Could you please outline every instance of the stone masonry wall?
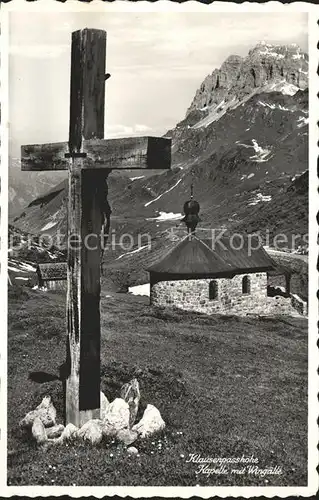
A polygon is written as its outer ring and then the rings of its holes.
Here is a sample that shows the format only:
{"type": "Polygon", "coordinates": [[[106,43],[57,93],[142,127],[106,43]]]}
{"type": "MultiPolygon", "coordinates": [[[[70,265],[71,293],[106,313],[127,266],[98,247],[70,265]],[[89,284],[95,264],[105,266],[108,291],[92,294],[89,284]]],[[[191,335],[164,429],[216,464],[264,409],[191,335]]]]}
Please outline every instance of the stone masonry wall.
{"type": "Polygon", "coordinates": [[[44,287],[45,287],[50,290],[67,290],[67,281],[65,280],[51,280],[44,282],[44,287]]]}
{"type": "Polygon", "coordinates": [[[173,306],[188,310],[202,312],[207,314],[218,313],[233,313],[243,315],[250,313],[257,307],[259,308],[264,305],[267,295],[267,277],[266,273],[249,274],[250,282],[250,294],[242,294],[242,285],[243,275],[238,275],[232,278],[221,278],[217,280],[205,279],[195,279],[171,281],[161,281],[151,286],[151,304],[159,306],[173,306]],[[218,298],[210,300],[209,296],[209,283],[216,280],[218,284],[218,298]]]}
{"type": "Polygon", "coordinates": [[[190,311],[195,311],[210,314],[234,314],[238,315],[257,314],[263,315],[272,314],[287,314],[297,315],[296,310],[292,307],[290,298],[279,297],[267,297],[267,273],[254,273],[248,275],[250,282],[250,293],[242,294],[242,282],[244,275],[238,275],[232,278],[221,278],[216,280],[206,279],[194,279],[170,281],[161,281],[151,285],[150,296],[151,305],[166,307],[176,307],[190,311]],[[218,282],[218,295],[216,299],[209,299],[209,285],[212,280],[218,282]]]}

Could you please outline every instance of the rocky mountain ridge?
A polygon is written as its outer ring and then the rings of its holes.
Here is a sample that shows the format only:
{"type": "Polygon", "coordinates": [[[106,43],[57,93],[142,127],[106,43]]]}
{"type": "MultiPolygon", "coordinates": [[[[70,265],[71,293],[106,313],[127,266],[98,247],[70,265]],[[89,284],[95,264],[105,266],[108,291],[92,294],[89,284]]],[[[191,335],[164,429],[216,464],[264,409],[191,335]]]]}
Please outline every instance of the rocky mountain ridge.
{"type": "Polygon", "coordinates": [[[8,190],[9,212],[9,216],[11,219],[21,212],[31,201],[42,195],[43,195],[65,178],[67,174],[64,172],[21,172],[21,164],[19,159],[15,158],[9,158],[9,185],[8,190]]]}
{"type": "Polygon", "coordinates": [[[228,57],[219,69],[214,69],[212,73],[205,78],[197,91],[191,104],[186,113],[186,120],[189,125],[205,125],[201,121],[210,114],[212,119],[219,119],[228,109],[237,105],[244,99],[248,98],[257,92],[280,91],[284,94],[293,95],[300,89],[304,90],[308,85],[308,56],[295,44],[281,46],[261,42],[251,49],[246,57],[232,55],[228,57]]]}

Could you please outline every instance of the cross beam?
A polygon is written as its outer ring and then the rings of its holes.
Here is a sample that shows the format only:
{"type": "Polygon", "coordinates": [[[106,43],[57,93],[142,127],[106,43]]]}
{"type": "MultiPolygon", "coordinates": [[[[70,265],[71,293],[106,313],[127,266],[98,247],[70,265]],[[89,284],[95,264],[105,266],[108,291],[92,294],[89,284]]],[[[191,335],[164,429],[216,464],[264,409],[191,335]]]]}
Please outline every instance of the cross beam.
{"type": "MultiPolygon", "coordinates": [[[[77,156],[83,158],[82,169],[161,169],[170,168],[171,152],[170,140],[164,138],[150,137],[138,137],[134,138],[124,138],[107,140],[105,139],[82,140],[82,152],[77,156]]],[[[21,165],[23,171],[64,170],[68,170],[69,166],[69,146],[67,142],[59,142],[59,143],[27,145],[21,147],[21,165]]]]}
{"type": "Polygon", "coordinates": [[[65,421],[80,426],[90,419],[100,417],[100,286],[101,230],[108,212],[107,191],[106,179],[112,169],[169,169],[171,161],[171,143],[169,139],[146,137],[104,140],[104,131],[106,32],[102,30],[84,29],[72,33],[69,141],[50,144],[21,146],[22,171],[57,170],[68,170],[68,241],[73,243],[68,245],[67,278],[68,282],[67,301],[67,380],[64,388],[65,396],[65,421]]]}

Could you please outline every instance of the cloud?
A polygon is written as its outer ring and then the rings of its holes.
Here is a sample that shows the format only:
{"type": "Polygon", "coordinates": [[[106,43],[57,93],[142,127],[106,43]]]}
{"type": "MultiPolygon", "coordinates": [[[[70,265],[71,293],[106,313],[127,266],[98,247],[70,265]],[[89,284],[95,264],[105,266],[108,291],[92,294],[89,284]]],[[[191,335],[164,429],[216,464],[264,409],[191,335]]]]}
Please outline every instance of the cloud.
{"type": "Polygon", "coordinates": [[[68,22],[64,22],[60,23],[55,26],[55,31],[62,31],[62,32],[66,31],[68,34],[71,33],[74,28],[74,22],[70,21],[68,22]]]}
{"type": "Polygon", "coordinates": [[[150,131],[152,129],[149,126],[141,124],[139,124],[135,125],[136,134],[137,133],[141,133],[150,131]]]}
{"type": "Polygon", "coordinates": [[[41,44],[37,45],[11,45],[9,51],[10,55],[26,57],[38,59],[56,58],[70,50],[69,45],[47,44],[41,44]]]}
{"type": "Polygon", "coordinates": [[[136,124],[132,126],[121,124],[113,124],[115,125],[106,126],[106,138],[112,138],[132,136],[136,136],[150,132],[152,130],[149,126],[142,124],[136,124]]]}

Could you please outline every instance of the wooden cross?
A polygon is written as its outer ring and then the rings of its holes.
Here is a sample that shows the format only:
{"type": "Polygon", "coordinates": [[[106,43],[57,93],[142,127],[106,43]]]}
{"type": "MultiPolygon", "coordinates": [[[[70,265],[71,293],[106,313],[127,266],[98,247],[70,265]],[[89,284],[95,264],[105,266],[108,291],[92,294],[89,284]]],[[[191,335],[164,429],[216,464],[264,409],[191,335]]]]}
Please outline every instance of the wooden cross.
{"type": "Polygon", "coordinates": [[[22,170],[34,171],[47,170],[68,170],[68,251],[67,274],[68,285],[67,298],[67,368],[66,383],[64,387],[65,401],[65,422],[80,426],[92,418],[100,418],[100,271],[101,229],[104,223],[107,201],[106,196],[107,190],[106,179],[112,169],[169,169],[171,161],[171,141],[165,138],[145,137],[104,140],[105,79],[110,75],[105,75],[106,45],[106,34],[105,30],[83,29],[72,33],[69,141],[60,143],[22,146],[21,153],[22,170]]]}

